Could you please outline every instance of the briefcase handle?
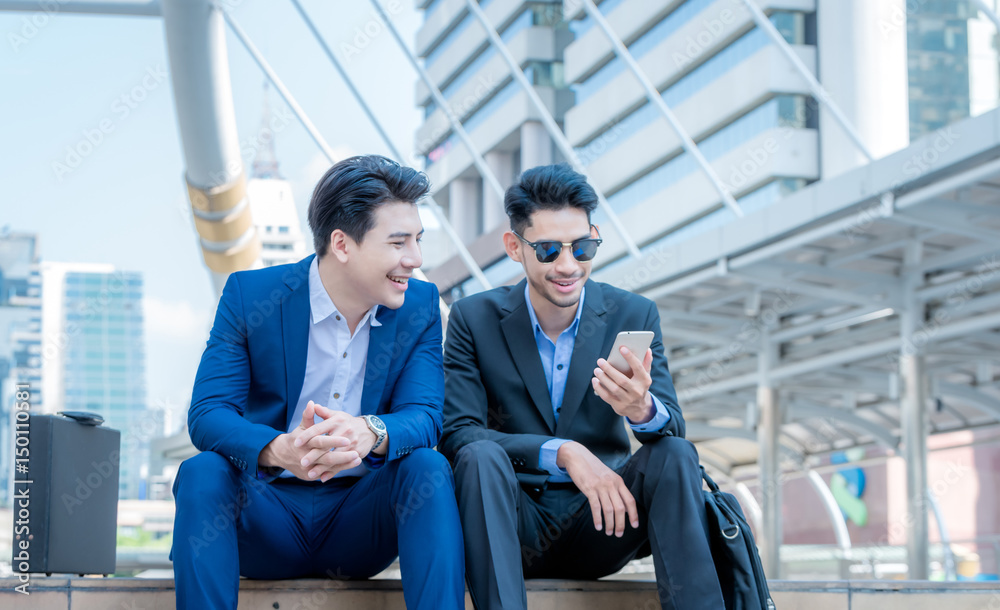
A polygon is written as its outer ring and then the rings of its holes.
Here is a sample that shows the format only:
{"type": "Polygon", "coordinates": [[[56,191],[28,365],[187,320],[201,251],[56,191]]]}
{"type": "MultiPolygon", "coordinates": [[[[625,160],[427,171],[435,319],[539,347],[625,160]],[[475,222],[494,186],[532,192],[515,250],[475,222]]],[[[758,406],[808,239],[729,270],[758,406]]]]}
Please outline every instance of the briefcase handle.
{"type": "Polygon", "coordinates": [[[57,412],[57,414],[73,420],[81,424],[93,426],[99,426],[103,424],[105,420],[101,415],[89,412],[75,411],[64,411],[60,412],[57,412]]]}

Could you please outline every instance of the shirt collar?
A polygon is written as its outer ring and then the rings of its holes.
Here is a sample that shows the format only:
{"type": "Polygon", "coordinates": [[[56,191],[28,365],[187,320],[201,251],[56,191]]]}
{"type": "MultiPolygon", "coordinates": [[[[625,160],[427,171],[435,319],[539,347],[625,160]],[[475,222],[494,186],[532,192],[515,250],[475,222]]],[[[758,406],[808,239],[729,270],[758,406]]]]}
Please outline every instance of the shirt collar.
{"type": "MultiPolygon", "coordinates": [[[[526,281],[526,283],[524,295],[528,310],[532,328],[535,332],[543,332],[538,321],[537,316],[530,298],[529,285],[526,281]]],[[[585,297],[585,287],[581,291],[580,299],[573,323],[563,332],[570,331],[575,337],[581,316],[585,297]]]]}
{"type": "MultiPolygon", "coordinates": [[[[318,271],[318,262],[319,258],[317,255],[310,264],[309,275],[310,307],[312,324],[318,324],[332,315],[339,313],[335,305],[324,287],[318,271]]],[[[379,306],[375,304],[362,319],[359,327],[364,325],[365,321],[370,318],[372,327],[382,326],[380,322],[375,318],[379,306]]]]}

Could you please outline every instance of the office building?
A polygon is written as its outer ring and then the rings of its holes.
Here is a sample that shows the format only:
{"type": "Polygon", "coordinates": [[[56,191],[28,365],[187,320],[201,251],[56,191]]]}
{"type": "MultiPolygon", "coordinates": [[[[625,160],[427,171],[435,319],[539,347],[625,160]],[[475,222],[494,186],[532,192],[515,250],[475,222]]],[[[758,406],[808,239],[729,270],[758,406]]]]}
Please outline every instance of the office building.
{"type": "Polygon", "coordinates": [[[102,415],[107,426],[121,431],[121,448],[119,496],[124,499],[145,499],[149,455],[149,440],[160,433],[161,417],[149,410],[147,405],[144,321],[142,305],[143,283],[140,273],[117,270],[112,265],[77,263],[45,263],[41,265],[42,289],[42,393],[45,398],[45,412],[84,411],[102,415]]]}
{"type": "Polygon", "coordinates": [[[0,343],[0,506],[8,505],[14,452],[12,448],[14,415],[13,406],[17,384],[27,384],[31,409],[40,410],[44,405],[41,387],[41,285],[38,266],[39,260],[38,235],[11,231],[7,226],[0,233],[0,335],[3,339],[0,343]]]}
{"type": "MultiPolygon", "coordinates": [[[[425,19],[416,37],[416,53],[422,58],[426,69],[501,185],[506,189],[523,169],[558,161],[550,139],[527,95],[513,79],[503,58],[489,42],[484,31],[463,0],[434,0],[421,3],[425,19]]],[[[485,183],[473,164],[473,158],[454,132],[443,110],[438,108],[424,82],[416,83],[416,100],[426,117],[416,133],[416,152],[426,158],[426,171],[435,190],[435,199],[447,210],[452,226],[478,257],[498,258],[491,246],[506,223],[502,197],[485,183]]],[[[562,53],[573,36],[563,19],[561,2],[526,2],[519,0],[490,0],[479,3],[552,115],[560,122],[572,104],[573,94],[563,76],[562,53]]],[[[452,260],[441,267],[457,268],[452,260]]],[[[494,260],[482,260],[484,266],[494,260]]]]}

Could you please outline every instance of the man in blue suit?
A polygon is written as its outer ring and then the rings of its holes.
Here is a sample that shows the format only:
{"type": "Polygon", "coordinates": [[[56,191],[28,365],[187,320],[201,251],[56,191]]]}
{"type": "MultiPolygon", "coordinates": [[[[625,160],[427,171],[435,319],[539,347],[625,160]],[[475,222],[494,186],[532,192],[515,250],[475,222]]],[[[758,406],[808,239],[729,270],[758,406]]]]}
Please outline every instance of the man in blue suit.
{"type": "Polygon", "coordinates": [[[464,609],[464,553],[451,469],[443,457],[432,450],[441,434],[443,392],[442,329],[436,286],[413,279],[412,272],[422,264],[419,242],[423,232],[415,203],[429,191],[426,175],[375,155],[350,158],[333,166],[317,185],[307,212],[317,254],[298,263],[231,274],[224,289],[210,337],[198,369],[188,421],[192,442],[202,453],[182,463],[175,483],[176,513],[172,553],[179,609],[236,609],[240,575],[261,579],[312,577],[367,578],[383,570],[399,555],[405,601],[409,608],[464,609]]]}

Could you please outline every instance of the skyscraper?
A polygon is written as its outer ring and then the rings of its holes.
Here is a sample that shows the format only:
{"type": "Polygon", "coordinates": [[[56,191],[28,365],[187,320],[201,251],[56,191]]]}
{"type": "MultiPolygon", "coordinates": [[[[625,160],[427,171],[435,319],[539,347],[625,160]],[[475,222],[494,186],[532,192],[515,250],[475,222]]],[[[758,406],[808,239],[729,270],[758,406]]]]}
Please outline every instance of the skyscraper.
{"type": "Polygon", "coordinates": [[[16,384],[27,384],[30,391],[29,403],[34,410],[43,408],[41,385],[41,290],[38,266],[38,237],[33,234],[12,232],[5,226],[0,233],[0,335],[4,340],[0,342],[0,506],[7,505],[13,454],[12,409],[16,384]]]}
{"type": "MultiPolygon", "coordinates": [[[[964,0],[939,0],[923,3],[907,18],[907,35],[911,137],[914,139],[968,116],[976,116],[996,106],[1000,88],[1000,64],[998,60],[997,34],[995,26],[977,11],[971,2],[964,0]]],[[[987,0],[987,4],[996,10],[996,0],[987,0]]]]}
{"type": "Polygon", "coordinates": [[[150,437],[160,432],[161,424],[147,406],[144,322],[142,305],[143,283],[140,273],[116,270],[112,265],[73,263],[47,263],[42,263],[42,351],[43,369],[42,392],[45,397],[45,410],[49,412],[68,410],[94,412],[104,417],[106,425],[121,432],[121,449],[119,497],[129,499],[144,498],[150,437]]]}

